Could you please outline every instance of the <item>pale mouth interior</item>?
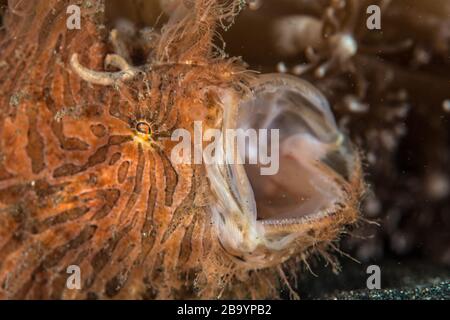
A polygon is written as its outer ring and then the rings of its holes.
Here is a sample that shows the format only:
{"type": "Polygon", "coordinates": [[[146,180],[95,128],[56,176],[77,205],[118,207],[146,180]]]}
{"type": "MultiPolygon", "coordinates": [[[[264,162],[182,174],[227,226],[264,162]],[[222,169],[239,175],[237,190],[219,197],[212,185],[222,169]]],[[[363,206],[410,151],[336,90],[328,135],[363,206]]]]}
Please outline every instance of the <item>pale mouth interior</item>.
{"type": "MultiPolygon", "coordinates": [[[[247,160],[244,167],[251,186],[253,190],[257,213],[257,220],[265,222],[275,222],[287,219],[299,219],[312,216],[332,206],[342,195],[331,169],[329,155],[334,154],[334,169],[338,168],[343,159],[336,150],[336,142],[340,137],[332,115],[327,106],[320,106],[314,105],[296,92],[284,88],[260,93],[253,99],[240,104],[238,120],[238,127],[245,129],[279,129],[279,171],[273,175],[262,175],[260,170],[261,164],[248,164],[247,160]]],[[[248,152],[240,149],[241,156],[245,157],[250,152],[257,152],[258,145],[247,144],[248,152]]],[[[269,152],[271,143],[269,138],[269,152]]]]}

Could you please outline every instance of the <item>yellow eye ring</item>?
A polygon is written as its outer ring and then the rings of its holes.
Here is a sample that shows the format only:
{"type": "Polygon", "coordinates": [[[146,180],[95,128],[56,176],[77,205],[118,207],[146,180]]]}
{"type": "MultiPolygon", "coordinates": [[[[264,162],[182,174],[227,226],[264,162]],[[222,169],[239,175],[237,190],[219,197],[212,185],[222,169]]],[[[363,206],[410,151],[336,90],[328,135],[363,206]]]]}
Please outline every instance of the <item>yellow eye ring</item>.
{"type": "Polygon", "coordinates": [[[136,124],[136,130],[141,134],[147,135],[151,136],[152,135],[152,131],[150,126],[147,122],[141,121],[136,124]]]}

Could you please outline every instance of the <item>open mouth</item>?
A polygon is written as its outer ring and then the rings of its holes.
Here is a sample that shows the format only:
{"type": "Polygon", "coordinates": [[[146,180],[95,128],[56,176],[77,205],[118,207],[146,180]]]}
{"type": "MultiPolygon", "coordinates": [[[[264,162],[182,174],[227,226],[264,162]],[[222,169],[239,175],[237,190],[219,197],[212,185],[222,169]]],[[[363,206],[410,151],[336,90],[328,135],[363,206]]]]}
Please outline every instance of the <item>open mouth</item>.
{"type": "Polygon", "coordinates": [[[212,189],[217,199],[212,209],[222,243],[236,251],[251,252],[261,245],[270,249],[282,249],[296,237],[296,225],[300,231],[302,223],[330,216],[341,204],[346,202],[348,188],[355,165],[355,154],[344,135],[339,131],[327,101],[318,90],[306,82],[287,75],[275,75],[267,74],[259,77],[252,85],[251,94],[236,102],[224,99],[224,108],[223,131],[232,128],[246,132],[250,130],[267,132],[263,136],[259,135],[259,140],[249,139],[242,143],[236,143],[236,138],[224,137],[225,154],[231,150],[228,145],[234,145],[241,161],[240,163],[206,166],[212,189]],[[269,166],[277,170],[267,170],[269,166]],[[273,129],[278,133],[272,136],[273,129]],[[266,153],[266,157],[260,158],[266,153]]]}
{"type": "MultiPolygon", "coordinates": [[[[325,99],[308,84],[287,76],[270,76],[263,76],[253,91],[254,96],[240,104],[237,119],[237,127],[244,129],[279,129],[279,139],[276,150],[279,163],[277,172],[271,175],[261,175],[261,163],[250,164],[249,153],[240,148],[241,156],[246,159],[244,167],[253,192],[256,206],[257,220],[266,223],[288,222],[311,216],[333,206],[342,196],[342,190],[336,182],[337,175],[347,177],[351,166],[351,157],[343,145],[344,137],[337,129],[333,116],[325,99]]],[[[256,151],[263,141],[258,141],[259,145],[251,145],[256,141],[249,141],[248,150],[256,151]]],[[[268,134],[267,149],[271,151],[272,137],[268,134]]]]}

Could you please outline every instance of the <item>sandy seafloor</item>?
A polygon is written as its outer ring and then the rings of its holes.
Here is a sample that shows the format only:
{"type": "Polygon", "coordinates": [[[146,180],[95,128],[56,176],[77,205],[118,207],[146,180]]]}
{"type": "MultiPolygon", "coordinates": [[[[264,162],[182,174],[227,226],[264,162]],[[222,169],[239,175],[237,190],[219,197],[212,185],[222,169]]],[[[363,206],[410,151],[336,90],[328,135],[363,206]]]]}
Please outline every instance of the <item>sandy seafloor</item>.
{"type": "Polygon", "coordinates": [[[314,275],[307,271],[300,276],[297,289],[300,293],[302,299],[329,299],[350,300],[354,299],[385,300],[450,300],[450,270],[449,268],[429,263],[424,263],[417,260],[409,260],[400,262],[392,260],[387,260],[379,264],[381,271],[381,290],[371,290],[367,289],[366,282],[369,275],[366,273],[366,269],[369,264],[359,264],[353,261],[342,261],[342,271],[337,275],[333,274],[330,267],[320,267],[312,268],[314,275]]]}

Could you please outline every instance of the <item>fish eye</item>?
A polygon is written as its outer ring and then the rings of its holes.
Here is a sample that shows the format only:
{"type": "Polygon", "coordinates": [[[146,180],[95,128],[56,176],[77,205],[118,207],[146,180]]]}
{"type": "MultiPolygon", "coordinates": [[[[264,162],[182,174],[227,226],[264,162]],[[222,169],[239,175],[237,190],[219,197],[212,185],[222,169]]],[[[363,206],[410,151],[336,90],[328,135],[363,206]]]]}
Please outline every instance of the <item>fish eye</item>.
{"type": "Polygon", "coordinates": [[[139,121],[136,125],[136,129],[139,133],[147,135],[151,135],[152,131],[150,126],[147,122],[141,121],[139,121]]]}

